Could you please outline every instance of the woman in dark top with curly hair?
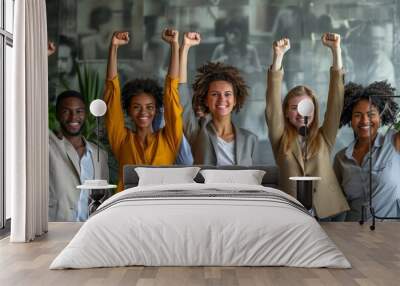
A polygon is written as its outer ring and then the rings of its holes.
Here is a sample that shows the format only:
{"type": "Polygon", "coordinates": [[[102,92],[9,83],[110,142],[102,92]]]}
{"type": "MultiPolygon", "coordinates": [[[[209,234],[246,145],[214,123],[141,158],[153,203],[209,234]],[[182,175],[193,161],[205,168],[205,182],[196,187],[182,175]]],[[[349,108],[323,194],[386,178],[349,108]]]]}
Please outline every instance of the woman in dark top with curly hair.
{"type": "Polygon", "coordinates": [[[378,131],[379,127],[391,124],[395,119],[394,117],[398,110],[398,105],[393,101],[394,89],[385,81],[371,83],[365,87],[361,85],[350,83],[345,86],[345,100],[341,120],[341,126],[348,125],[352,127],[356,139],[347,147],[337,153],[334,163],[334,169],[339,182],[347,198],[351,209],[346,216],[346,220],[353,221],[360,220],[362,205],[367,206],[369,195],[369,143],[371,135],[372,177],[372,201],[376,216],[385,217],[400,217],[400,132],[390,128],[383,132],[378,131]],[[373,96],[369,105],[369,95],[373,96]]]}
{"type": "Polygon", "coordinates": [[[255,159],[256,147],[258,141],[256,135],[247,130],[236,127],[232,121],[232,114],[234,111],[238,112],[242,108],[248,93],[248,88],[238,70],[231,66],[220,63],[207,63],[199,68],[193,86],[193,99],[186,84],[187,76],[187,56],[190,47],[200,43],[200,35],[197,33],[186,33],[183,38],[183,42],[180,49],[180,95],[182,104],[184,108],[184,132],[191,146],[195,164],[226,165],[253,165],[255,159]],[[197,118],[194,111],[198,108],[202,110],[205,116],[197,118]]]}

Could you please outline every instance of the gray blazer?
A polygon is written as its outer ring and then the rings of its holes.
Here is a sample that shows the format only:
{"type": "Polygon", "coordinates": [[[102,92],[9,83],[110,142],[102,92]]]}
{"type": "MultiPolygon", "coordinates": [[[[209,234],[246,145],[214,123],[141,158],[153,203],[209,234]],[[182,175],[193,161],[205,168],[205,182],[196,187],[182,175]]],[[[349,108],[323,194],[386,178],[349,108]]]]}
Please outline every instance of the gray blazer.
{"type": "MultiPolygon", "coordinates": [[[[217,165],[217,157],[216,153],[217,147],[217,134],[210,117],[198,119],[195,115],[192,106],[192,95],[187,84],[180,84],[179,87],[180,100],[184,110],[183,114],[184,124],[184,133],[191,146],[194,160],[194,164],[203,165],[217,165]]],[[[258,140],[256,135],[245,129],[239,128],[233,124],[235,133],[235,149],[236,165],[250,166],[254,164],[257,151],[258,140]]]]}
{"type": "MultiPolygon", "coordinates": [[[[55,133],[49,130],[49,221],[74,221],[77,210],[77,205],[80,195],[80,191],[75,187],[83,183],[80,180],[80,159],[78,154],[70,142],[64,138],[58,138],[55,133]]],[[[109,171],[107,163],[107,153],[101,149],[98,163],[96,157],[92,159],[94,166],[95,178],[109,179],[109,171]]],[[[84,139],[85,143],[89,145],[93,150],[97,150],[95,145],[84,139]]]]}

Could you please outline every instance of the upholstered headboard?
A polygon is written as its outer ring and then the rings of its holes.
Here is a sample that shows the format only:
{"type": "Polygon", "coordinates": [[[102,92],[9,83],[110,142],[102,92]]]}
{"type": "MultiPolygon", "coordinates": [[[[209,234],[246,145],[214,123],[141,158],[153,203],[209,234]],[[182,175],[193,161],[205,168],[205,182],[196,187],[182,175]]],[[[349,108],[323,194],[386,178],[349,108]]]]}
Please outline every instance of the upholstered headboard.
{"type": "MultiPolygon", "coordinates": [[[[275,166],[217,166],[197,165],[202,169],[214,169],[229,170],[233,170],[254,169],[267,171],[263,178],[262,183],[263,186],[278,188],[278,177],[279,179],[278,168],[275,166]]],[[[153,168],[151,167],[162,168],[172,168],[187,167],[182,165],[155,166],[143,165],[125,165],[123,173],[123,181],[124,189],[135,187],[138,185],[139,178],[135,170],[136,167],[146,167],[153,168]]],[[[204,183],[204,179],[200,173],[198,173],[194,180],[199,183],[204,183]]]]}

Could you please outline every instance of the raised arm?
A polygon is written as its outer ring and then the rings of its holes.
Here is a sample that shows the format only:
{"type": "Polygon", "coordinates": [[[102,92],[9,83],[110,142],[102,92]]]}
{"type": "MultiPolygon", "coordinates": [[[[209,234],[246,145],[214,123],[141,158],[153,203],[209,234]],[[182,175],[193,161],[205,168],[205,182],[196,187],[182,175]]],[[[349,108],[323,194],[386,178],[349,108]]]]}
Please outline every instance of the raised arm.
{"type": "Polygon", "coordinates": [[[121,92],[117,69],[117,51],[120,46],[125,45],[129,42],[129,36],[128,32],[115,32],[112,37],[109,49],[109,52],[107,68],[106,85],[104,93],[104,100],[107,105],[107,112],[105,116],[105,123],[109,141],[112,151],[118,160],[119,154],[119,148],[122,142],[126,137],[129,131],[125,128],[124,121],[124,114],[122,109],[121,92]]]}
{"type": "Polygon", "coordinates": [[[280,40],[273,43],[273,55],[272,64],[268,71],[267,82],[266,109],[266,117],[269,133],[269,137],[273,148],[275,153],[276,153],[282,136],[284,131],[284,114],[282,109],[281,94],[281,86],[283,78],[283,74],[282,63],[284,55],[290,48],[290,43],[289,39],[285,38],[280,40]]]}
{"type": "Polygon", "coordinates": [[[170,77],[175,79],[179,77],[179,33],[177,30],[171,29],[164,29],[163,33],[162,34],[162,39],[166,42],[170,44],[171,50],[170,61],[168,70],[168,74],[170,77]]]}
{"type": "Polygon", "coordinates": [[[178,154],[179,148],[182,138],[183,132],[182,109],[179,98],[178,86],[179,80],[179,45],[178,41],[179,37],[179,33],[177,30],[169,29],[165,29],[162,34],[162,39],[170,45],[170,61],[168,70],[168,74],[165,81],[164,94],[163,103],[164,101],[164,114],[165,126],[162,131],[171,148],[178,154]]]}
{"type": "Polygon", "coordinates": [[[340,43],[340,35],[333,33],[325,33],[321,38],[323,45],[329,48],[332,53],[332,67],[330,71],[330,78],[328,98],[324,120],[321,129],[323,135],[326,141],[332,150],[335,142],[340,121],[340,118],[343,106],[344,96],[344,76],[340,43]]]}
{"type": "Polygon", "coordinates": [[[188,53],[191,47],[194,46],[199,45],[201,41],[201,37],[199,33],[195,32],[188,32],[184,34],[184,35],[182,43],[180,50],[180,65],[179,74],[180,82],[178,83],[187,83],[187,63],[188,53]]]}
{"type": "Polygon", "coordinates": [[[273,45],[273,56],[271,68],[271,71],[276,71],[281,70],[283,58],[285,54],[290,48],[290,41],[287,37],[282,39],[274,42],[273,45]]]}
{"type": "Polygon", "coordinates": [[[321,40],[324,46],[329,47],[327,48],[331,49],[332,55],[332,68],[335,70],[341,70],[343,67],[342,61],[342,57],[340,43],[341,42],[340,35],[335,33],[324,33],[322,36],[321,40]]]}
{"type": "Polygon", "coordinates": [[[125,45],[129,43],[129,33],[127,32],[115,32],[112,37],[111,43],[109,49],[109,53],[107,67],[107,80],[111,80],[115,78],[118,74],[117,67],[117,52],[119,47],[123,45],[125,45]]]}
{"type": "Polygon", "coordinates": [[[198,120],[195,115],[192,105],[192,95],[189,87],[187,83],[187,69],[188,55],[190,48],[194,46],[199,45],[201,41],[201,37],[199,33],[195,32],[188,32],[184,34],[181,47],[180,48],[180,64],[179,75],[180,79],[179,92],[181,103],[183,107],[184,129],[185,134],[191,143],[192,141],[192,135],[196,134],[199,126],[198,120]]]}
{"type": "Polygon", "coordinates": [[[49,56],[53,55],[56,51],[56,47],[54,43],[55,42],[49,41],[48,42],[48,46],[47,50],[48,52],[48,56],[49,56]]]}

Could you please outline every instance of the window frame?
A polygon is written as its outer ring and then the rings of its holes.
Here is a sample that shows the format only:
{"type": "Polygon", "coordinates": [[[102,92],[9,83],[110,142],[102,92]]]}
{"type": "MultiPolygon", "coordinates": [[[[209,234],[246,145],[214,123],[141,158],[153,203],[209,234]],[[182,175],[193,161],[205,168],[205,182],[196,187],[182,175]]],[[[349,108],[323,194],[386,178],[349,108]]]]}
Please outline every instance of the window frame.
{"type": "MultiPolygon", "coordinates": [[[[6,200],[5,177],[5,125],[6,127],[5,120],[6,122],[5,113],[5,96],[6,84],[5,80],[6,64],[5,58],[9,55],[6,55],[6,46],[13,48],[13,34],[7,31],[5,26],[7,21],[5,13],[5,5],[7,0],[0,0],[0,11],[1,15],[0,20],[0,60],[1,64],[0,69],[0,134],[0,237],[9,232],[10,225],[10,221],[6,216],[6,200]]],[[[13,6],[13,10],[15,14],[15,1],[11,0],[13,6]]],[[[12,15],[12,16],[14,20],[14,15],[12,15]]]]}

